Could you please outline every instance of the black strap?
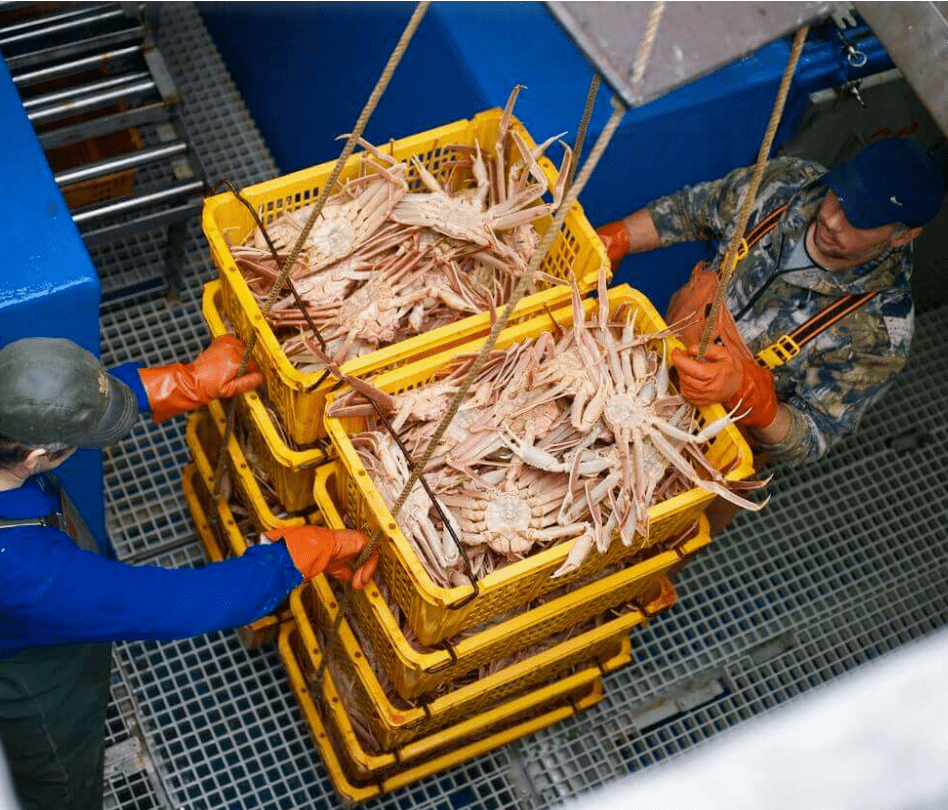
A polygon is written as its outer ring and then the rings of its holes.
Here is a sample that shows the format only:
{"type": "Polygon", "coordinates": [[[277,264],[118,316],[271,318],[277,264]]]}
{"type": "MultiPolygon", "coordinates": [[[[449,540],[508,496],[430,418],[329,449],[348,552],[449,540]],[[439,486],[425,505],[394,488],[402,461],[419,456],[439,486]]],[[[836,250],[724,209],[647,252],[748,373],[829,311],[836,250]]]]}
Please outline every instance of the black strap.
{"type": "Polygon", "coordinates": [[[812,340],[828,328],[857,309],[877,295],[879,291],[873,291],[860,295],[846,295],[833,302],[791,333],[790,337],[801,347],[812,340]]]}
{"type": "MultiPolygon", "coordinates": [[[[10,528],[29,526],[37,526],[45,528],[55,528],[68,534],[64,512],[60,510],[43,516],[14,519],[0,517],[0,530],[10,528]]],[[[39,474],[35,479],[40,489],[45,493],[54,495],[59,500],[61,491],[56,481],[47,473],[39,474]]]]}
{"type": "Polygon", "coordinates": [[[788,206],[784,204],[773,211],[745,233],[744,240],[748,249],[757,243],[761,239],[776,227],[780,219],[788,206]]]}

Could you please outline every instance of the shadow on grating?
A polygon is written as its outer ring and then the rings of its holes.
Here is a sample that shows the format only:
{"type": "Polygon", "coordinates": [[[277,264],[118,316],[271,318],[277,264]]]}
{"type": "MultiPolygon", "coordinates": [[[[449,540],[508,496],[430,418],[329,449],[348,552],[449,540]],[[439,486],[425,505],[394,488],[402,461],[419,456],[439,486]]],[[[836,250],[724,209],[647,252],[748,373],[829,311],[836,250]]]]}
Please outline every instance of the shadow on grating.
{"type": "Polygon", "coordinates": [[[113,651],[111,697],[106,720],[106,727],[103,806],[105,810],[121,808],[139,810],[165,810],[171,807],[160,778],[157,773],[139,724],[135,698],[118,654],[113,651]]]}

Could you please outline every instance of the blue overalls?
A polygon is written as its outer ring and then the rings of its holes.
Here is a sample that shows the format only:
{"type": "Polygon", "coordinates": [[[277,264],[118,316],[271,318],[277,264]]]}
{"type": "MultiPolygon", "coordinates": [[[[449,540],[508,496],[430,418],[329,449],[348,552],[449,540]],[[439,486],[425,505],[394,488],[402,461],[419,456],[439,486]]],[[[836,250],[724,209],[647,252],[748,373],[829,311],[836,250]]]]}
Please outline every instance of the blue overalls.
{"type": "MultiPolygon", "coordinates": [[[[105,724],[109,692],[111,645],[107,643],[32,647],[0,660],[0,735],[23,810],[62,808],[69,810],[98,810],[102,807],[105,724]]],[[[12,519],[0,518],[0,548],[6,550],[3,540],[4,533],[27,528],[47,529],[65,534],[80,548],[98,554],[96,540],[66,494],[43,475],[36,478],[36,498],[54,509],[39,517],[12,519]]]]}

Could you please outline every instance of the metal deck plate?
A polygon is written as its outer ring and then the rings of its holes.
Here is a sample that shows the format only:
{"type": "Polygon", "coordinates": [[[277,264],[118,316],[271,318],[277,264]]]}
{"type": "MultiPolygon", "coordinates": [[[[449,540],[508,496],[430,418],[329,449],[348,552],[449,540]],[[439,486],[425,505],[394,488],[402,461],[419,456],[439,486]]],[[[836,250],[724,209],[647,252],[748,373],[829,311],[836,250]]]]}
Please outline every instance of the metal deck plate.
{"type": "MultiPolygon", "coordinates": [[[[825,461],[801,470],[781,472],[770,487],[774,500],[760,515],[745,514],[675,580],[680,603],[632,636],[635,664],[605,679],[605,700],[597,708],[482,758],[364,805],[367,810],[460,810],[541,809],[679,753],[948,622],[948,569],[942,559],[947,539],[948,384],[942,369],[948,349],[948,307],[920,314],[908,372],[866,418],[858,434],[844,441],[825,461]]],[[[142,728],[144,755],[155,771],[116,772],[107,786],[110,805],[124,810],[250,808],[269,810],[340,806],[301,719],[275,649],[247,652],[232,631],[175,642],[127,642],[116,645],[119,678],[113,690],[113,744],[124,743],[121,716],[142,728]]],[[[122,559],[171,566],[197,565],[204,561],[181,495],[180,476],[187,459],[183,417],[157,427],[145,421],[106,458],[107,507],[113,540],[122,559]]],[[[193,5],[162,6],[162,47],[182,94],[188,128],[211,180],[226,176],[244,184],[275,175],[275,168],[230,81],[193,5]]],[[[108,364],[136,358],[148,364],[192,357],[208,338],[199,310],[199,287],[214,274],[198,224],[189,230],[187,284],[179,307],[153,297],[112,306],[102,317],[103,354],[108,364]]],[[[145,265],[156,260],[150,243],[137,241],[111,253],[105,272],[123,272],[126,256],[145,265]]]]}
{"type": "Polygon", "coordinates": [[[944,92],[948,77],[948,3],[943,0],[931,0],[898,5],[858,2],[854,4],[858,12],[870,25],[944,133],[948,137],[948,98],[944,92]]]}
{"type": "Polygon", "coordinates": [[[590,62],[627,106],[637,106],[654,99],[736,60],[806,24],[828,15],[834,4],[825,2],[672,2],[665,5],[651,56],[639,87],[631,84],[634,63],[652,4],[647,2],[547,2],[547,7],[590,62]]]}

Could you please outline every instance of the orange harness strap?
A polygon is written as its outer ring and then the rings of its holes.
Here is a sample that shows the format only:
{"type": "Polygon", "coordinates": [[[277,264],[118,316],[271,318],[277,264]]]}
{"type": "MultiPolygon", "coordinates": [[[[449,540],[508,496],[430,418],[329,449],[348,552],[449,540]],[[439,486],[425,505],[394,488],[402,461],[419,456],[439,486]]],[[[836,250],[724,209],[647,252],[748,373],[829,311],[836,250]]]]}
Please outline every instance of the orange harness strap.
{"type": "MultiPolygon", "coordinates": [[[[816,338],[819,334],[856,310],[877,295],[877,290],[860,295],[845,295],[830,304],[788,335],[783,335],[772,344],[760,350],[754,359],[764,368],[773,369],[787,362],[797,356],[805,344],[816,338]]],[[[776,227],[787,206],[785,205],[776,209],[751,229],[745,236],[743,240],[748,249],[776,227]]]]}

